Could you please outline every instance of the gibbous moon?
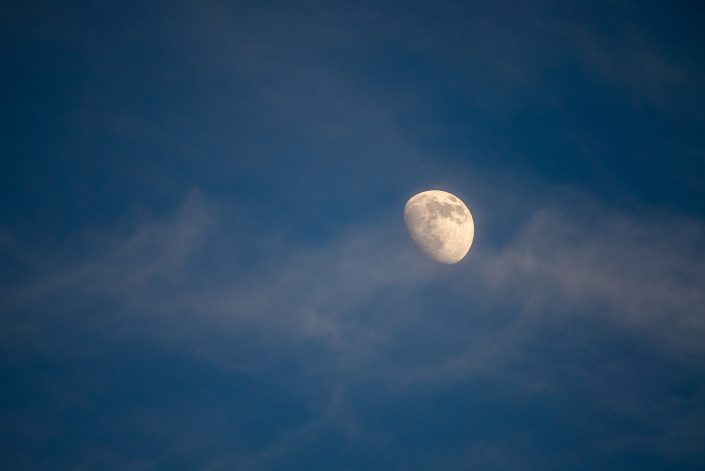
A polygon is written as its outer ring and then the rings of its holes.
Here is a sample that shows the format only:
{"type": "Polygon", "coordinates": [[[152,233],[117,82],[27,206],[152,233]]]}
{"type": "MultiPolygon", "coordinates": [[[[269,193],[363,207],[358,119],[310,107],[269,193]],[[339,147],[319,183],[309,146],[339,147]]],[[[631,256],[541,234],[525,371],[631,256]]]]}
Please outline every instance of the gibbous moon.
{"type": "Polygon", "coordinates": [[[458,198],[450,193],[439,190],[430,190],[418,194],[410,198],[405,205],[404,216],[406,226],[411,236],[418,246],[429,256],[439,262],[449,264],[457,263],[466,255],[470,248],[474,237],[474,222],[468,207],[458,198]]]}

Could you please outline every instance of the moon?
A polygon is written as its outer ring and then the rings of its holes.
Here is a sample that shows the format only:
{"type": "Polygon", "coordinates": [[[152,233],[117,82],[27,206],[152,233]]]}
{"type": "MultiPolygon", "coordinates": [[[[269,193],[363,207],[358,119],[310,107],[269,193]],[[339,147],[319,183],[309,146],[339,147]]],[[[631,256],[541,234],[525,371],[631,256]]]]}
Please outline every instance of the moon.
{"type": "Polygon", "coordinates": [[[474,222],[468,207],[456,195],[440,190],[428,190],[415,195],[406,202],[404,210],[404,218],[406,226],[412,238],[421,250],[436,261],[447,264],[454,264],[463,259],[471,247],[474,237],[474,222]]]}

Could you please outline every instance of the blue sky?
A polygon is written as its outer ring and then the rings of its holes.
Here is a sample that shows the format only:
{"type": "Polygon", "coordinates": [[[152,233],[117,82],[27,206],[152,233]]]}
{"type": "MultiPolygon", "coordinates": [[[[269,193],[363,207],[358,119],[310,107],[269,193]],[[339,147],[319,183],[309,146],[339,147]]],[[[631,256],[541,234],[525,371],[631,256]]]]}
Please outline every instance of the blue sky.
{"type": "Polygon", "coordinates": [[[705,463],[705,74],[703,11],[696,2],[148,2],[24,2],[7,2],[0,17],[1,86],[0,205],[0,466],[4,469],[482,470],[703,469],[705,463]],[[468,257],[456,266],[439,265],[421,254],[406,233],[401,212],[408,197],[433,187],[461,196],[473,212],[477,236],[468,257]]]}

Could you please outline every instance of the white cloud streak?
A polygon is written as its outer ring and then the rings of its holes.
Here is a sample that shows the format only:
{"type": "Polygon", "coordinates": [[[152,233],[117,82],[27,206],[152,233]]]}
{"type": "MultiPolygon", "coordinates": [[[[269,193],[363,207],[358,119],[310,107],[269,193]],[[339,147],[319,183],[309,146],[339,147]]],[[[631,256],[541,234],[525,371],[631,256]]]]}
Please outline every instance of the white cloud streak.
{"type": "Polygon", "coordinates": [[[122,324],[126,319],[148,328],[188,337],[188,332],[215,329],[294,341],[314,339],[343,354],[340,358],[374,357],[375,348],[385,348],[385,342],[400,340],[396,336],[431,314],[421,311],[448,304],[441,299],[432,299],[431,288],[446,285],[451,303],[461,303],[468,317],[486,318],[499,309],[512,313],[507,323],[483,334],[502,337],[510,329],[557,315],[597,315],[620,329],[633,329],[677,352],[700,355],[703,350],[705,265],[699,256],[705,239],[702,225],[696,221],[664,215],[619,215],[585,202],[579,207],[556,207],[538,211],[502,245],[476,244],[465,262],[444,271],[423,258],[409,242],[398,218],[391,217],[375,227],[352,228],[338,239],[317,247],[271,250],[277,243],[231,240],[218,221],[218,213],[197,193],[192,193],[176,215],[161,221],[144,221],[133,233],[52,272],[43,274],[5,302],[29,310],[39,305],[50,306],[59,299],[76,309],[107,299],[113,304],[112,321],[122,324]],[[219,248],[248,243],[259,260],[246,268],[230,253],[218,252],[219,248]],[[384,310],[384,303],[394,302],[394,308],[375,315],[365,313],[366,307],[384,310]],[[203,266],[206,256],[219,276],[213,278],[203,266]]]}
{"type": "MultiPolygon", "coordinates": [[[[530,351],[546,328],[563,329],[575,322],[594,323],[651,345],[654,351],[678,362],[695,362],[703,356],[705,266],[700,258],[705,234],[702,223],[681,217],[646,212],[636,215],[611,211],[593,202],[571,200],[537,211],[501,244],[493,244],[491,234],[482,234],[466,261],[454,266],[441,266],[425,258],[408,239],[399,214],[363,227],[351,227],[336,239],[313,247],[290,246],[273,235],[271,240],[244,239],[226,228],[217,207],[197,192],[190,193],[179,210],[164,219],[143,220],[125,237],[102,237],[105,245],[74,260],[46,263],[47,269],[3,300],[3,334],[3,348],[36,349],[53,355],[80,352],[85,341],[141,341],[190,354],[228,370],[261,376],[281,362],[279,357],[312,345],[318,353],[296,373],[319,380],[326,402],[318,406],[321,413],[300,428],[292,429],[264,449],[213,458],[214,470],[234,461],[258,469],[284,457],[300,444],[336,429],[350,440],[385,443],[385,433],[368,429],[356,416],[351,395],[356,383],[370,383],[402,395],[422,387],[451,384],[481,377],[507,384],[522,394],[560,394],[561,365],[539,365],[530,351]],[[246,263],[231,245],[247,244],[252,260],[246,263]],[[242,347],[252,354],[233,353],[242,347]]],[[[659,422],[665,433],[648,439],[667,453],[680,450],[673,435],[691,437],[693,429],[682,413],[643,417],[643,410],[657,406],[667,411],[698,410],[696,406],[658,398],[658,389],[629,374],[629,366],[618,361],[596,372],[591,365],[571,364],[569,374],[595,393],[595,400],[623,415],[659,422]],[[608,378],[616,375],[647,389],[637,398],[625,396],[608,378]]],[[[566,343],[586,341],[579,338],[559,340],[546,348],[571,351],[566,343]]],[[[641,446],[646,438],[637,436],[618,446],[641,446]]]]}

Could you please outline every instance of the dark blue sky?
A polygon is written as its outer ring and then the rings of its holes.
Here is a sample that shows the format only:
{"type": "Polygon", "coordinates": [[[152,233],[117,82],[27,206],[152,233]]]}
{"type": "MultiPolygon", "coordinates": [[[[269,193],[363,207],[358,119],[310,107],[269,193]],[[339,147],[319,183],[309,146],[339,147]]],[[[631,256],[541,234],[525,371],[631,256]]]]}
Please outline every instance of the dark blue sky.
{"type": "Polygon", "coordinates": [[[0,465],[1,469],[268,470],[705,470],[705,39],[705,11],[695,2],[134,2],[40,2],[4,2],[0,14],[0,86],[0,465]],[[411,194],[438,187],[461,196],[474,214],[477,236],[468,257],[456,266],[439,265],[423,256],[405,232],[401,209],[411,194]]]}

